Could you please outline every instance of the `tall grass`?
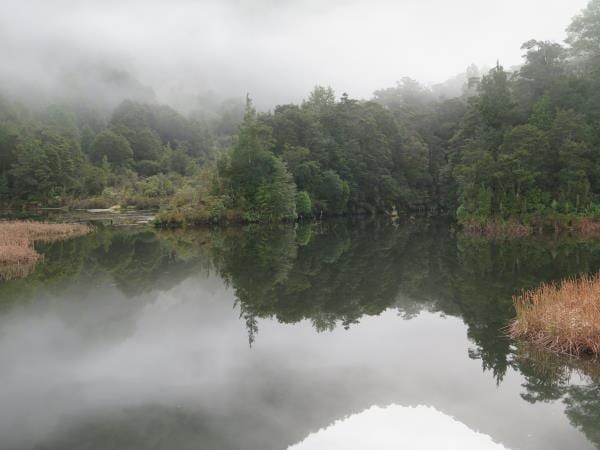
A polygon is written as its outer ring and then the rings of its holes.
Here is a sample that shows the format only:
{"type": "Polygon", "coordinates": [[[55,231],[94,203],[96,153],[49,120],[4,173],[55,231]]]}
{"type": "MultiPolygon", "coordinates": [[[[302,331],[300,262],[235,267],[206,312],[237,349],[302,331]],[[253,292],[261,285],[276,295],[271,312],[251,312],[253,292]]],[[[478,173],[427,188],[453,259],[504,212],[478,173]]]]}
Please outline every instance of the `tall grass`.
{"type": "Polygon", "coordinates": [[[31,273],[42,257],[34,248],[34,242],[39,241],[49,242],[84,235],[91,231],[90,226],[79,224],[55,224],[25,221],[0,221],[0,279],[8,279],[26,276],[31,273]]]}
{"type": "Polygon", "coordinates": [[[568,278],[559,283],[543,284],[537,288],[523,293],[513,298],[517,315],[515,320],[509,325],[509,334],[514,338],[523,339],[554,352],[579,356],[586,355],[600,355],[600,273],[592,276],[586,275],[579,278],[568,278]]]}

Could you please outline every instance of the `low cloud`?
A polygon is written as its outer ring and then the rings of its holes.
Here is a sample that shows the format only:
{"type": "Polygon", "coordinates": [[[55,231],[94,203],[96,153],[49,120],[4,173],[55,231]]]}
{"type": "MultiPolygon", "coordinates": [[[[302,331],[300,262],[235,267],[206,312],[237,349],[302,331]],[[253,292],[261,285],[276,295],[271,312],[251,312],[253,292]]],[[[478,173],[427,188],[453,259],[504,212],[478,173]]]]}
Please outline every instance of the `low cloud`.
{"type": "Polygon", "coordinates": [[[220,97],[240,97],[250,91],[260,106],[268,107],[276,103],[300,100],[314,84],[332,85],[338,93],[346,92],[355,97],[369,97],[374,90],[391,85],[405,75],[426,83],[442,81],[462,71],[470,64],[493,65],[498,58],[507,67],[520,62],[520,44],[530,38],[563,40],[565,26],[588,1],[540,0],[508,0],[504,2],[469,0],[446,1],[338,0],[331,1],[221,0],[190,1],[92,0],[1,0],[0,51],[4,60],[0,68],[0,81],[6,93],[18,96],[25,93],[50,96],[62,90],[61,80],[74,74],[89,77],[89,67],[104,67],[126,71],[143,84],[154,89],[157,99],[184,109],[193,105],[196,95],[211,92],[220,97]]]}

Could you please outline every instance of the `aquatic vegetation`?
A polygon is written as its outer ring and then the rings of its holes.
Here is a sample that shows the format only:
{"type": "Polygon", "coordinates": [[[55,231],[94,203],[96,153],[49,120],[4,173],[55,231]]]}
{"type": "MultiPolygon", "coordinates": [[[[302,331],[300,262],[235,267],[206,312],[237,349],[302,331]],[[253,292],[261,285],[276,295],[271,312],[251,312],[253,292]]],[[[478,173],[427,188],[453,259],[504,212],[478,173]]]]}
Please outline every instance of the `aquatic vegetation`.
{"type": "Polygon", "coordinates": [[[568,278],[557,284],[553,283],[544,283],[537,288],[525,292],[513,298],[514,305],[518,316],[509,326],[509,334],[514,338],[523,339],[557,353],[576,355],[600,355],[600,273],[592,276],[587,275],[577,278],[568,278]]]}
{"type": "Polygon", "coordinates": [[[88,233],[92,230],[89,226],[81,224],[56,224],[27,221],[6,221],[0,223],[0,279],[9,279],[27,276],[35,267],[42,257],[34,248],[34,242],[39,241],[50,242],[80,236],[88,233]]]}

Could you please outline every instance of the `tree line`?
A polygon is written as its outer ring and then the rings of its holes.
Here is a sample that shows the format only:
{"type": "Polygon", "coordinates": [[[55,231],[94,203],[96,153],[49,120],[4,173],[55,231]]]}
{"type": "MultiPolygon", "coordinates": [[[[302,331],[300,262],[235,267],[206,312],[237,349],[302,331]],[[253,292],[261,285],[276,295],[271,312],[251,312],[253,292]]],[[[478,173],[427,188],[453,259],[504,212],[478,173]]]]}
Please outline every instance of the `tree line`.
{"type": "Polygon", "coordinates": [[[566,44],[535,40],[523,43],[524,61],[519,68],[509,72],[499,63],[482,77],[474,66],[465,73],[462,95],[445,99],[410,79],[404,79],[395,86],[377,91],[371,100],[355,100],[344,94],[337,99],[331,88],[317,86],[302,103],[281,105],[266,113],[257,113],[249,98],[244,109],[229,110],[209,122],[200,118],[186,117],[166,106],[124,102],[106,120],[84,109],[53,107],[34,113],[6,102],[0,103],[0,195],[5,203],[16,200],[49,203],[71,197],[101,196],[124,185],[143,196],[171,197],[160,219],[167,223],[229,221],[264,222],[295,219],[299,217],[432,211],[454,214],[464,223],[514,219],[528,223],[544,223],[600,215],[600,0],[592,0],[568,27],[566,44]]]}
{"type": "Polygon", "coordinates": [[[200,221],[237,217],[250,221],[287,219],[308,215],[328,215],[415,211],[438,211],[456,214],[460,221],[482,223],[492,220],[515,220],[536,224],[567,222],[581,216],[596,217],[600,214],[600,32],[600,0],[593,0],[568,26],[566,45],[545,41],[531,40],[523,44],[524,62],[516,71],[508,72],[499,64],[480,77],[476,68],[469,68],[461,97],[441,99],[411,79],[404,79],[394,87],[378,91],[370,101],[353,100],[345,94],[337,100],[331,88],[317,87],[303,103],[277,106],[272,112],[257,114],[249,100],[242,126],[230,152],[222,157],[214,172],[214,182],[203,197],[201,214],[179,210],[177,215],[166,215],[167,220],[200,221]]]}
{"type": "Polygon", "coordinates": [[[102,196],[108,197],[111,191],[125,191],[149,197],[171,196],[185,178],[197,173],[199,168],[210,161],[229,136],[221,130],[237,127],[243,113],[243,103],[224,103],[221,111],[209,120],[184,116],[168,106],[155,104],[144,104],[128,100],[124,101],[110,114],[82,103],[53,104],[43,108],[30,109],[19,103],[0,98],[0,203],[10,206],[27,204],[64,206],[76,199],[86,199],[102,196]]]}

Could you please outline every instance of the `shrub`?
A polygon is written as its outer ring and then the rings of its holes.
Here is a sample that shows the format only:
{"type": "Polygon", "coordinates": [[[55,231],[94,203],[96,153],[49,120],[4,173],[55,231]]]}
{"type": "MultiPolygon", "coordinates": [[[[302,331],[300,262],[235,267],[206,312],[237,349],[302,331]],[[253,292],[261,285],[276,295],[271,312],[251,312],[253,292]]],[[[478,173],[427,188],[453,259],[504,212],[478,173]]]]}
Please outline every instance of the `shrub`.
{"type": "Polygon", "coordinates": [[[299,217],[307,216],[311,214],[312,208],[312,203],[310,197],[308,193],[304,191],[301,191],[296,194],[296,211],[299,217]]]}

